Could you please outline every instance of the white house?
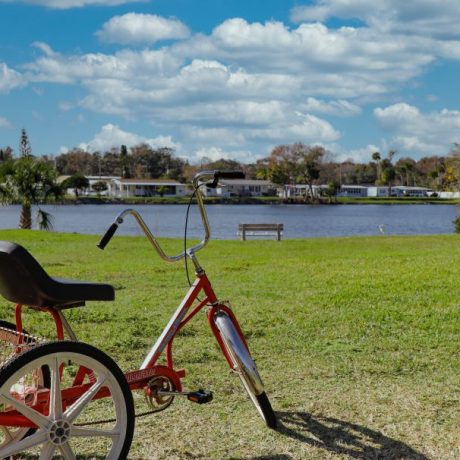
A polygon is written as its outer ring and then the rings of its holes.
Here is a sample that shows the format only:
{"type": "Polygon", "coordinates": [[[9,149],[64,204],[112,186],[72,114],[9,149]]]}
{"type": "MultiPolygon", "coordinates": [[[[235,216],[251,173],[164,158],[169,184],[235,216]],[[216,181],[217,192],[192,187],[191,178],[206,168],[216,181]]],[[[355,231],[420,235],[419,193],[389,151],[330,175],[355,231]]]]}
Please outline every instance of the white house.
{"type": "Polygon", "coordinates": [[[388,197],[389,195],[389,187],[387,186],[369,186],[367,192],[368,197],[388,197]]]}
{"type": "Polygon", "coordinates": [[[85,194],[92,194],[109,195],[109,192],[112,181],[120,178],[116,176],[84,176],[88,179],[89,183],[89,187],[86,191],[85,189],[85,194]],[[107,190],[102,192],[98,192],[93,189],[94,184],[99,183],[97,182],[102,182],[106,184],[107,186],[107,190]]]}
{"type": "Polygon", "coordinates": [[[392,193],[391,191],[392,196],[422,197],[430,196],[433,192],[433,190],[429,188],[424,187],[408,186],[396,186],[392,188],[392,193]]]}
{"type": "Polygon", "coordinates": [[[163,196],[167,197],[176,196],[184,196],[190,194],[191,192],[187,185],[171,179],[129,179],[115,178],[109,184],[109,189],[108,194],[111,196],[123,198],[130,197],[140,197],[163,196]]]}
{"type": "MultiPolygon", "coordinates": [[[[402,197],[406,196],[411,197],[424,197],[429,196],[433,193],[432,189],[424,187],[408,186],[391,186],[391,196],[396,197],[402,197]]],[[[390,187],[386,186],[375,186],[371,187],[368,187],[368,197],[388,197],[390,193],[390,187]]]]}
{"type": "Polygon", "coordinates": [[[213,196],[223,197],[242,196],[276,196],[276,185],[269,181],[265,180],[229,179],[220,179],[217,187],[215,188],[202,187],[201,190],[204,196],[212,197],[213,196]]]}
{"type": "Polygon", "coordinates": [[[368,195],[368,187],[366,186],[354,185],[342,185],[339,190],[337,194],[337,196],[342,197],[367,197],[368,195]]]}
{"type": "Polygon", "coordinates": [[[456,199],[460,198],[460,192],[458,191],[454,192],[450,191],[440,191],[442,192],[438,192],[439,197],[445,199],[456,199]]]}

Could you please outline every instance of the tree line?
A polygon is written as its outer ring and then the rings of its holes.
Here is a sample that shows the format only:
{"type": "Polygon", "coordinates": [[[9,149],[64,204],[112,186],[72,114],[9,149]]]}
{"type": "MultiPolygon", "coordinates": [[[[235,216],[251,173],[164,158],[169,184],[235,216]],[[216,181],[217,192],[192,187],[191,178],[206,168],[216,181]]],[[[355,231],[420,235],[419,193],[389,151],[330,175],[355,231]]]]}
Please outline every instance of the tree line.
{"type": "Polygon", "coordinates": [[[268,179],[278,184],[290,184],[301,183],[306,185],[337,183],[341,185],[384,185],[422,186],[431,188],[435,190],[460,190],[460,144],[454,144],[450,152],[444,156],[429,156],[416,160],[391,149],[388,153],[374,152],[369,155],[369,161],[360,163],[349,160],[339,162],[333,161],[334,155],[321,147],[298,143],[287,145],[276,146],[268,157],[256,163],[256,176],[261,179],[268,179]]]}
{"type": "MultiPolygon", "coordinates": [[[[185,159],[176,156],[174,150],[168,147],[154,148],[146,144],[142,144],[128,148],[124,145],[104,152],[90,152],[77,148],[53,157],[47,155],[40,157],[55,169],[58,175],[113,176],[144,179],[151,178],[168,178],[187,183],[199,169],[233,169],[244,170],[248,179],[267,179],[278,185],[291,184],[306,184],[310,187],[315,184],[364,185],[390,185],[423,186],[439,190],[460,190],[460,144],[454,144],[450,152],[444,156],[429,156],[416,160],[399,152],[392,150],[386,153],[376,152],[370,153],[368,162],[357,162],[350,160],[340,162],[334,161],[334,154],[319,146],[311,146],[301,143],[276,146],[269,156],[254,163],[245,163],[223,159],[215,161],[202,157],[199,165],[192,165],[185,159]]],[[[14,158],[13,148],[7,147],[0,149],[0,162],[6,162],[14,158]]]]}
{"type": "MultiPolygon", "coordinates": [[[[334,161],[334,154],[319,146],[311,146],[301,143],[295,143],[276,146],[268,156],[253,163],[245,163],[224,159],[213,161],[207,158],[202,158],[199,165],[190,164],[188,160],[178,157],[173,149],[166,147],[154,148],[144,143],[129,148],[124,145],[102,152],[90,152],[77,148],[55,156],[44,155],[39,158],[56,171],[56,175],[111,176],[142,179],[167,178],[188,183],[199,169],[236,169],[245,171],[247,179],[267,179],[278,185],[291,184],[306,184],[310,187],[316,184],[363,185],[391,185],[424,186],[439,190],[460,190],[460,144],[454,144],[449,152],[443,156],[428,156],[417,160],[394,150],[385,153],[377,152],[370,153],[368,162],[357,162],[350,160],[340,162],[334,161]]],[[[33,157],[26,131],[22,129],[19,148],[19,156],[28,156],[33,157]]],[[[16,158],[12,147],[0,148],[0,164],[8,163],[16,158]]]]}

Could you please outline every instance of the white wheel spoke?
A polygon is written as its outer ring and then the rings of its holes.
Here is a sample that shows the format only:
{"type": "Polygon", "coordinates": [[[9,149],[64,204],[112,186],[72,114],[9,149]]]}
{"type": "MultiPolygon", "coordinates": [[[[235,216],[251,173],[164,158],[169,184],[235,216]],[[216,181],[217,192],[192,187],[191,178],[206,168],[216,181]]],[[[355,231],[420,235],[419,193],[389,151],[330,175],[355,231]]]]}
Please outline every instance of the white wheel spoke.
{"type": "Polygon", "coordinates": [[[8,442],[12,440],[13,440],[13,436],[11,434],[9,429],[5,426],[1,426],[1,428],[5,435],[8,439],[8,442]]]}
{"type": "Polygon", "coordinates": [[[50,460],[52,457],[55,451],[56,447],[53,443],[49,442],[45,444],[41,450],[39,460],[50,460]]]}
{"type": "Polygon", "coordinates": [[[114,438],[119,437],[121,433],[118,429],[106,430],[86,428],[73,426],[71,432],[71,436],[90,437],[105,437],[114,438]]]}
{"type": "Polygon", "coordinates": [[[23,415],[31,421],[41,428],[45,428],[48,423],[48,419],[43,415],[32,408],[28,406],[24,403],[15,399],[8,394],[1,394],[0,398],[3,398],[6,402],[23,415]]]}
{"type": "Polygon", "coordinates": [[[51,377],[50,400],[50,406],[49,411],[51,420],[55,420],[62,417],[62,401],[60,379],[59,366],[59,362],[57,356],[54,356],[50,365],[51,377]]]}
{"type": "Polygon", "coordinates": [[[34,434],[30,436],[26,437],[20,441],[11,444],[7,446],[0,450],[0,458],[8,457],[22,452],[27,449],[29,449],[43,443],[47,440],[47,436],[46,432],[39,430],[34,434]]]}
{"type": "Polygon", "coordinates": [[[65,460],[76,460],[76,458],[68,442],[65,443],[59,446],[59,450],[60,450],[65,460]]]}
{"type": "Polygon", "coordinates": [[[103,385],[107,377],[105,374],[99,376],[98,380],[89,388],[87,392],[82,395],[79,399],[66,410],[64,416],[69,422],[73,422],[97,393],[103,385]]]}

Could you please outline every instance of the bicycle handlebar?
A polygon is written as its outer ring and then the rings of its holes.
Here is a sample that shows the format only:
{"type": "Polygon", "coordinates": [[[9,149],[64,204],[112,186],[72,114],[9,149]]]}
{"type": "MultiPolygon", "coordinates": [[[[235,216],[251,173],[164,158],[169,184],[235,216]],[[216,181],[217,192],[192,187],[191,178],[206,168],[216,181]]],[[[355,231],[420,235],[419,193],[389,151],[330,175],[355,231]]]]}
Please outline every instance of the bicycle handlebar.
{"type": "Polygon", "coordinates": [[[219,179],[236,179],[246,177],[242,171],[227,171],[211,170],[209,171],[202,171],[196,174],[193,180],[193,186],[196,193],[196,197],[205,233],[204,237],[200,243],[174,256],[169,256],[165,253],[141,216],[138,212],[132,209],[127,209],[123,211],[116,217],[115,221],[108,229],[97,246],[101,249],[104,249],[111,239],[127,214],[132,214],[150,242],[161,258],[169,262],[175,262],[185,257],[187,253],[192,254],[205,246],[211,237],[210,227],[202,195],[199,189],[200,186],[205,185],[211,188],[217,187],[219,179]],[[212,182],[205,182],[210,180],[212,182]]]}
{"type": "Polygon", "coordinates": [[[118,228],[118,224],[117,223],[113,223],[108,229],[97,245],[99,248],[103,250],[109,242],[115,233],[118,228]]]}

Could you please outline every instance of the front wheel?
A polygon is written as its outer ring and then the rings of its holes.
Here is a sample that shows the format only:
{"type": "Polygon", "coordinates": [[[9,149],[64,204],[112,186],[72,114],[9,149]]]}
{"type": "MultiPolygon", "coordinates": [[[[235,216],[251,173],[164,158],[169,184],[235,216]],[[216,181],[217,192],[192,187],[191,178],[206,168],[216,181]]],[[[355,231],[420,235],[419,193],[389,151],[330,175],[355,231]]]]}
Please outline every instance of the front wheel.
{"type": "Polygon", "coordinates": [[[237,330],[232,320],[226,313],[219,311],[214,316],[214,321],[231,362],[233,371],[237,373],[241,380],[243,385],[259,414],[265,422],[268,427],[274,429],[277,425],[277,421],[269,400],[264,390],[264,386],[256,365],[249,351],[237,330]]]}
{"type": "Polygon", "coordinates": [[[127,382],[122,372],[113,360],[104,353],[91,346],[80,342],[60,341],[35,346],[14,358],[0,370],[0,401],[2,408],[0,419],[3,425],[19,427],[36,427],[36,432],[26,437],[10,442],[0,448],[0,459],[21,454],[51,460],[55,454],[60,454],[66,459],[73,459],[81,455],[90,456],[103,454],[103,458],[114,460],[127,458],[133,436],[134,424],[134,409],[132,396],[127,382]],[[36,370],[45,368],[50,372],[50,383],[47,389],[36,384],[36,370]]]}

